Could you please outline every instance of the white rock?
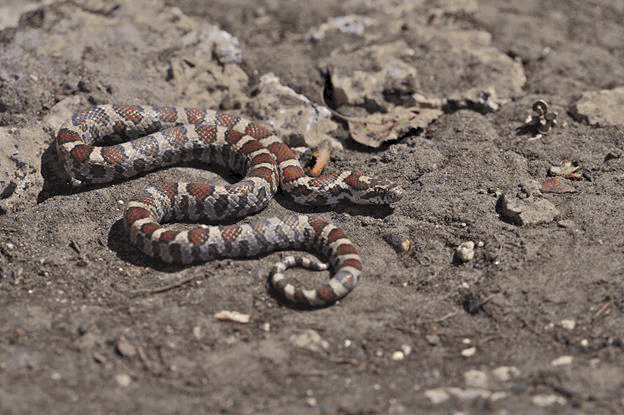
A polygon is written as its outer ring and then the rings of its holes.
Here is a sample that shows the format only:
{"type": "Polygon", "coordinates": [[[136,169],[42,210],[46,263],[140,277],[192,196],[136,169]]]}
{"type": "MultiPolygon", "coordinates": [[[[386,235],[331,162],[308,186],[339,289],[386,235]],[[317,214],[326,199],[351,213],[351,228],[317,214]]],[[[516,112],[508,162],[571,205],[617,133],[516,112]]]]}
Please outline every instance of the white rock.
{"type": "Polygon", "coordinates": [[[462,243],[457,247],[456,252],[457,257],[463,262],[468,262],[474,258],[474,242],[470,241],[467,241],[462,243]]]}
{"type": "Polygon", "coordinates": [[[250,315],[241,313],[236,311],[232,311],[222,310],[214,315],[217,320],[227,320],[239,323],[248,323],[250,320],[250,315]]]}
{"type": "Polygon", "coordinates": [[[411,353],[411,346],[407,345],[408,344],[403,344],[402,346],[401,344],[401,349],[406,357],[407,356],[411,353]]]}
{"type": "Polygon", "coordinates": [[[572,356],[562,356],[556,359],[551,362],[551,366],[556,366],[569,365],[571,364],[573,359],[572,356]]]}
{"type": "Polygon", "coordinates": [[[558,403],[562,405],[566,405],[566,400],[558,395],[536,395],[532,397],[532,403],[538,406],[543,407],[549,406],[555,403],[558,403]]]}
{"type": "Polygon", "coordinates": [[[329,343],[323,339],[316,331],[312,330],[307,330],[303,333],[298,335],[293,335],[290,337],[290,341],[294,346],[307,349],[316,352],[321,352],[329,349],[329,343]]]}
{"type": "Polygon", "coordinates": [[[470,370],[464,373],[464,379],[466,387],[486,389],[488,385],[488,376],[485,372],[477,370],[470,370]]]}
{"type": "Polygon", "coordinates": [[[498,380],[502,382],[505,382],[520,375],[520,371],[516,367],[510,366],[500,366],[492,371],[493,376],[498,380]]]}
{"type": "Polygon", "coordinates": [[[115,378],[116,381],[119,386],[126,387],[130,385],[131,381],[131,379],[129,375],[125,374],[117,374],[115,378]]]}
{"type": "Polygon", "coordinates": [[[486,399],[490,397],[491,393],[489,390],[482,389],[476,388],[463,389],[455,387],[450,387],[446,389],[447,391],[461,400],[472,400],[480,397],[486,399]]]}
{"type": "Polygon", "coordinates": [[[563,319],[565,320],[561,320],[560,323],[562,327],[569,330],[573,330],[574,329],[576,324],[575,320],[569,319],[563,319]]]}
{"type": "Polygon", "coordinates": [[[450,396],[445,390],[441,389],[437,388],[439,389],[430,389],[424,392],[425,396],[430,399],[431,403],[436,404],[442,403],[450,398],[450,396]]]}
{"type": "Polygon", "coordinates": [[[399,361],[404,360],[405,356],[403,352],[401,351],[394,351],[391,356],[392,360],[397,361],[399,361]]]}
{"type": "Polygon", "coordinates": [[[461,356],[466,357],[470,357],[476,354],[477,349],[474,345],[473,347],[468,348],[461,351],[461,356]]]}
{"type": "Polygon", "coordinates": [[[491,394],[490,399],[492,402],[500,400],[505,398],[509,395],[507,392],[499,391],[491,394]]]}

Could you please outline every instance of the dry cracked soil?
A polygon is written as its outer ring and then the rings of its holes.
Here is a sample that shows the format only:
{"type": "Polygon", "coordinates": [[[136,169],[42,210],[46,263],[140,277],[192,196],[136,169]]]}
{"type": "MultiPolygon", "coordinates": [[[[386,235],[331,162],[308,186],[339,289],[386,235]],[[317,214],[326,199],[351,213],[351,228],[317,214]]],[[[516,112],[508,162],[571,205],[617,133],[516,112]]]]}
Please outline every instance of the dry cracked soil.
{"type": "MultiPolygon", "coordinates": [[[[130,413],[325,414],[624,413],[624,114],[624,3],[619,0],[530,0],[322,1],[0,0],[0,414],[126,414],[130,413]],[[290,146],[306,150],[328,139],[332,149],[327,171],[351,169],[399,183],[406,196],[388,208],[346,205],[316,209],[297,205],[280,192],[257,217],[294,212],[317,216],[342,228],[357,247],[365,269],[354,292],[330,307],[308,311],[285,306],[267,289],[267,271],[281,253],[172,267],[146,257],[131,244],[119,219],[129,199],[151,183],[162,181],[237,181],[230,173],[207,166],[181,165],[110,184],[73,189],[66,185],[53,141],[59,125],[75,111],[106,103],[184,106],[230,110],[275,129],[290,146]],[[366,122],[376,115],[392,122],[393,135],[372,127],[364,142],[354,140],[357,126],[336,114],[366,122]],[[532,110],[539,99],[548,104],[546,113],[532,110]],[[223,311],[235,312],[232,319],[218,318],[223,311]]],[[[294,269],[287,274],[311,289],[331,274],[294,269]]]]}

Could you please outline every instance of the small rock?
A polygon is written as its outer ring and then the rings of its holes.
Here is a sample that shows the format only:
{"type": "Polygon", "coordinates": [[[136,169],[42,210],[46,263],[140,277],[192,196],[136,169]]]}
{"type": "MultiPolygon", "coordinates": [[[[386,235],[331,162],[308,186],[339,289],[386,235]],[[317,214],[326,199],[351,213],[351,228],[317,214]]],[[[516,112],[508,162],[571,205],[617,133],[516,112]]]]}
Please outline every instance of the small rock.
{"type": "Polygon", "coordinates": [[[493,402],[506,398],[509,394],[507,392],[499,391],[491,394],[489,399],[493,402]]]}
{"type": "Polygon", "coordinates": [[[316,352],[322,352],[329,349],[329,343],[323,339],[316,331],[312,330],[306,330],[305,332],[299,335],[293,335],[290,337],[290,341],[294,346],[307,349],[316,352]]]}
{"type": "Polygon", "coordinates": [[[128,358],[133,358],[137,355],[137,351],[135,346],[130,343],[124,336],[121,336],[117,342],[116,347],[117,352],[121,355],[128,358]]]}
{"type": "Polygon", "coordinates": [[[394,351],[391,356],[392,360],[397,361],[399,361],[404,360],[405,356],[403,352],[401,351],[394,351]]]}
{"type": "Polygon", "coordinates": [[[573,357],[571,356],[562,356],[556,359],[551,362],[551,366],[556,366],[569,365],[572,363],[573,357]]]}
{"type": "Polygon", "coordinates": [[[322,24],[319,28],[316,28],[308,34],[309,38],[312,42],[319,42],[329,33],[334,30],[339,30],[344,33],[358,36],[362,36],[366,27],[370,26],[376,23],[373,19],[367,17],[354,15],[350,15],[348,16],[342,16],[330,18],[327,22],[322,24]]]}
{"type": "Polygon", "coordinates": [[[463,262],[468,262],[474,258],[474,248],[475,244],[471,241],[467,241],[462,243],[458,246],[456,250],[456,254],[457,258],[463,262]]]}
{"type": "Polygon", "coordinates": [[[125,374],[119,374],[115,376],[115,379],[118,385],[124,387],[125,387],[129,386],[131,382],[131,378],[129,375],[125,374]]]}
{"type": "Polygon", "coordinates": [[[543,407],[549,406],[555,403],[559,403],[561,405],[565,405],[567,400],[557,395],[536,395],[532,397],[532,403],[538,406],[543,407]]]}
{"type": "Polygon", "coordinates": [[[548,223],[552,222],[560,213],[552,203],[545,199],[537,199],[532,196],[526,199],[510,198],[502,194],[497,203],[497,209],[504,219],[519,226],[527,226],[548,223]]]}
{"type": "Polygon", "coordinates": [[[511,366],[502,366],[497,368],[492,371],[493,376],[499,381],[504,382],[511,380],[511,379],[519,376],[520,374],[519,370],[515,367],[511,366]]]}
{"type": "Polygon", "coordinates": [[[567,228],[570,229],[575,227],[575,223],[572,220],[564,219],[557,222],[557,225],[563,228],[567,228]]]}
{"type": "Polygon", "coordinates": [[[389,244],[390,244],[395,251],[400,254],[407,252],[411,249],[412,245],[410,240],[401,235],[387,234],[382,237],[389,244]]]}
{"type": "Polygon", "coordinates": [[[578,121],[587,123],[591,125],[598,125],[602,126],[613,125],[620,125],[624,124],[624,106],[620,103],[624,102],[624,87],[615,88],[615,89],[585,92],[580,99],[572,108],[573,117],[578,121]]]}
{"type": "Polygon", "coordinates": [[[470,357],[476,354],[477,348],[473,346],[473,347],[468,348],[461,351],[461,356],[464,357],[470,357]]]}
{"type": "Polygon", "coordinates": [[[550,167],[549,172],[550,176],[562,176],[565,178],[573,180],[581,180],[583,176],[582,167],[579,165],[577,165],[571,161],[564,161],[558,166],[554,165],[550,167]]]}
{"type": "Polygon", "coordinates": [[[243,55],[239,40],[226,31],[222,30],[217,26],[205,23],[202,27],[200,37],[208,45],[212,45],[212,52],[218,57],[221,62],[229,64],[240,64],[242,61],[242,55],[243,55]]]}
{"type": "Polygon", "coordinates": [[[222,310],[214,315],[216,320],[227,321],[232,321],[238,323],[243,323],[241,324],[249,323],[250,319],[250,315],[241,313],[236,311],[232,311],[222,310]]]}
{"type": "Polygon", "coordinates": [[[470,370],[464,373],[464,379],[466,387],[485,389],[488,385],[488,377],[486,373],[482,371],[476,370],[470,370]]]}
{"type": "Polygon", "coordinates": [[[411,347],[409,345],[405,344],[403,344],[402,346],[401,344],[401,349],[406,357],[407,356],[411,353],[411,347]]]}
{"type": "Polygon", "coordinates": [[[450,387],[445,389],[450,393],[458,398],[458,399],[466,401],[469,400],[473,400],[477,398],[481,398],[486,399],[490,397],[491,393],[489,390],[481,389],[463,389],[455,387],[450,387]]]}
{"type": "Polygon", "coordinates": [[[430,335],[426,335],[425,338],[429,344],[433,346],[437,346],[441,345],[441,341],[438,335],[434,334],[430,335]]]}
{"type": "Polygon", "coordinates": [[[443,389],[437,388],[439,389],[430,389],[424,392],[424,395],[428,398],[429,398],[432,404],[438,404],[443,402],[449,399],[450,395],[443,389]]]}
{"type": "Polygon", "coordinates": [[[574,329],[576,324],[575,320],[569,319],[563,319],[565,320],[561,320],[560,323],[562,327],[568,330],[572,330],[574,329]]]}

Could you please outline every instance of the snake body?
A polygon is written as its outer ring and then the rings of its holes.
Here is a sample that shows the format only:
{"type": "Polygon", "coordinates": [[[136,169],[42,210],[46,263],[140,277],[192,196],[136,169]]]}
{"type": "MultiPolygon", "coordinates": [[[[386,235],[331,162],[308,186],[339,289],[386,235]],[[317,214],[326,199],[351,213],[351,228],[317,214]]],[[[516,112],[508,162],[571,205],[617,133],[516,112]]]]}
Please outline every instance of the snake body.
{"type": "Polygon", "coordinates": [[[310,205],[330,205],[346,200],[360,204],[390,204],[402,198],[403,190],[392,183],[348,171],[313,178],[306,175],[293,151],[274,134],[262,126],[230,113],[189,108],[127,105],[100,105],[75,114],[62,125],[56,137],[57,152],[74,185],[109,182],[124,179],[165,166],[196,160],[228,167],[245,177],[237,183],[223,186],[199,183],[164,183],[145,189],[143,196],[129,202],[123,216],[123,221],[132,242],[148,255],[167,262],[188,263],[226,257],[250,257],[279,250],[306,250],[326,256],[335,272],[329,282],[312,291],[296,287],[285,279],[282,271],[294,265],[312,269],[327,269],[325,264],[297,257],[285,257],[273,267],[269,280],[272,286],[288,300],[298,305],[325,306],[347,295],[356,286],[362,267],[360,257],[342,230],[324,221],[297,214],[260,219],[248,224],[217,226],[198,225],[191,229],[179,231],[160,224],[165,222],[194,221],[212,221],[244,216],[264,209],[279,187],[298,203],[310,205]]]}

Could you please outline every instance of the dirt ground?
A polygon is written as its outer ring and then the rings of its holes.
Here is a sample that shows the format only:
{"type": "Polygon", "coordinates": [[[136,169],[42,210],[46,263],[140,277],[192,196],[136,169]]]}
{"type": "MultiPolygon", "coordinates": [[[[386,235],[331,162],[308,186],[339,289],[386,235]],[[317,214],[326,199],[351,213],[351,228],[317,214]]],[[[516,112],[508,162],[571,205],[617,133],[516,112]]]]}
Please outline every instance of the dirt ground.
{"type": "MultiPolygon", "coordinates": [[[[624,70],[624,3],[620,1],[362,1],[215,1],[101,0],[0,1],[0,414],[119,414],[136,413],[313,414],[624,413],[624,133],[622,129],[624,70]],[[182,166],[153,172],[124,182],[76,189],[65,187],[52,139],[60,123],[76,110],[103,103],[158,104],[230,109],[278,130],[292,146],[313,146],[320,137],[331,137],[334,146],[327,170],[353,169],[397,182],[406,190],[404,198],[391,207],[340,206],[317,209],[297,205],[279,193],[258,218],[293,211],[317,216],[342,228],[358,249],[365,267],[358,287],[342,301],[321,310],[305,311],[282,306],[266,287],[267,271],[281,254],[173,267],[148,259],[131,245],[119,221],[126,201],[157,181],[232,181],[228,171],[182,166]],[[324,69],[329,69],[341,100],[330,102],[338,112],[361,119],[376,113],[394,114],[397,108],[437,109],[435,121],[412,125],[393,140],[362,146],[351,137],[348,124],[328,111],[322,99],[324,69]],[[542,98],[557,117],[553,127],[532,110],[532,105],[542,98]],[[216,319],[223,310],[249,315],[249,323],[216,319]]],[[[287,273],[311,288],[330,275],[293,269],[287,273]]]]}

